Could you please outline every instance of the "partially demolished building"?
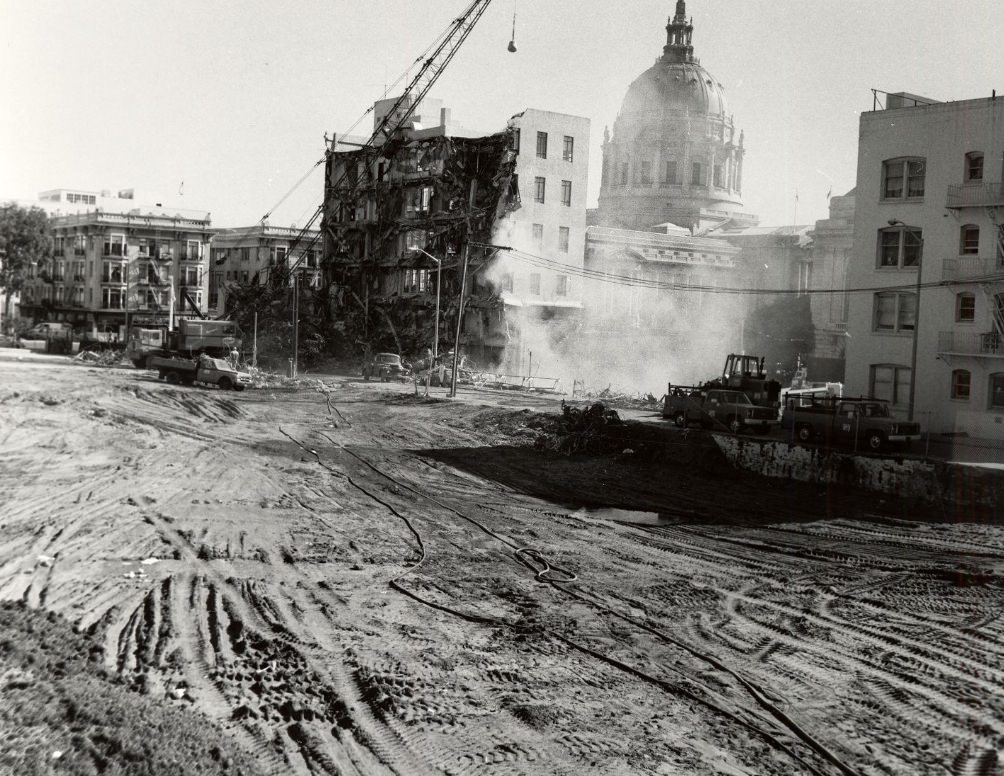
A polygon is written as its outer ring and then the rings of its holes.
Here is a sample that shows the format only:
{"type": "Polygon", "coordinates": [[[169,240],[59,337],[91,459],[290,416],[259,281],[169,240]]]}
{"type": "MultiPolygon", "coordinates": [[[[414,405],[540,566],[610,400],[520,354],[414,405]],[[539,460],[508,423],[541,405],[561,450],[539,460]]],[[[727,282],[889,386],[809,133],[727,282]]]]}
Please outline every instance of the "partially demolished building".
{"type": "MultiPolygon", "coordinates": [[[[502,306],[496,288],[475,281],[495,252],[489,247],[497,221],[520,204],[515,169],[514,130],[476,138],[447,136],[445,126],[422,129],[412,127],[401,130],[381,145],[346,152],[327,150],[322,229],[324,283],[327,288],[330,318],[342,322],[346,337],[362,350],[391,350],[409,355],[420,353],[433,342],[437,297],[441,311],[439,326],[440,354],[453,347],[460,299],[461,268],[467,250],[470,279],[464,317],[478,318],[482,311],[502,306]]],[[[490,360],[493,354],[464,327],[460,347],[475,359],[490,360]]]]}

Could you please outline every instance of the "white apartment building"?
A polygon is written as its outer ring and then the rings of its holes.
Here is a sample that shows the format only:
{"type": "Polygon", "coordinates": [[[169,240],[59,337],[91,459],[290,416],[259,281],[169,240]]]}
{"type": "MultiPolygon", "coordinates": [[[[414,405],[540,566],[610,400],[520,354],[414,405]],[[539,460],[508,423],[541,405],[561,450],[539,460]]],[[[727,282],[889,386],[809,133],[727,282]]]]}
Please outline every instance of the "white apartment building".
{"type": "Polygon", "coordinates": [[[848,276],[849,306],[845,393],[864,394],[890,400],[898,414],[912,417],[934,433],[963,433],[973,437],[1004,439],[1004,160],[1004,99],[988,98],[940,103],[904,94],[878,94],[874,110],[861,115],[853,247],[848,276]]]}

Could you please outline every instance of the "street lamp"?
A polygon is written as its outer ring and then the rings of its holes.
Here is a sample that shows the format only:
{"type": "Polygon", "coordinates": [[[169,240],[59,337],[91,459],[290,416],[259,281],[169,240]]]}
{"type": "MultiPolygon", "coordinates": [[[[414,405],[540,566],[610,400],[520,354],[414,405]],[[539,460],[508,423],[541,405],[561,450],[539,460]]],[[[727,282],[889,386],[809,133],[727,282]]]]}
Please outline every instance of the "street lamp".
{"type": "Polygon", "coordinates": [[[433,364],[430,365],[430,372],[438,356],[438,334],[440,303],[441,277],[441,260],[421,248],[416,247],[412,249],[418,251],[435,262],[437,267],[436,297],[436,301],[434,325],[434,335],[432,351],[433,353],[433,364]]]}
{"type": "MultiPolygon", "coordinates": [[[[914,417],[917,376],[917,357],[919,330],[919,316],[921,297],[922,265],[924,240],[922,234],[918,239],[917,275],[915,297],[915,317],[913,331],[911,354],[911,380],[908,401],[908,420],[913,421],[914,417]]],[[[888,220],[889,226],[899,226],[903,228],[904,234],[914,234],[905,223],[897,219],[888,220]]]]}

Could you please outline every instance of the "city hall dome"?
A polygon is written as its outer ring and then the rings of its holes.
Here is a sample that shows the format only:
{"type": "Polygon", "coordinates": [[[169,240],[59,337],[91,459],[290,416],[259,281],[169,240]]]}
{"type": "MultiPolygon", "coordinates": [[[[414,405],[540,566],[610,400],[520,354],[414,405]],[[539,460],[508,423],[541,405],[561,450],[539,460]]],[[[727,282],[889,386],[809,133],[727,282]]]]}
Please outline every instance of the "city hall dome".
{"type": "Polygon", "coordinates": [[[620,115],[625,116],[656,111],[686,111],[692,114],[709,114],[719,116],[728,116],[728,110],[723,88],[697,61],[686,62],[668,61],[663,57],[631,84],[621,106],[620,115]]]}
{"type": "Polygon", "coordinates": [[[744,154],[742,133],[736,130],[721,83],[706,70],[694,55],[692,21],[687,17],[685,0],[677,0],[675,12],[666,25],[666,43],[657,62],[630,83],[611,131],[603,130],[603,166],[596,224],[644,231],[669,222],[697,233],[728,222],[740,223],[750,219],[741,213],[742,166],[744,154]]]}

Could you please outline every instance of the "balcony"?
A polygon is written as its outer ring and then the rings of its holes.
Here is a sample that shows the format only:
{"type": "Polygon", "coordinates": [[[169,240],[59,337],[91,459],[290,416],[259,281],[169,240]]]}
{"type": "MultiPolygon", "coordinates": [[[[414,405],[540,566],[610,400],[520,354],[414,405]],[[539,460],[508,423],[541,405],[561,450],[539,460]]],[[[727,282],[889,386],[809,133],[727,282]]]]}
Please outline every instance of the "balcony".
{"type": "Polygon", "coordinates": [[[953,331],[939,332],[938,349],[938,356],[951,355],[959,355],[978,356],[1004,359],[1004,337],[995,331],[980,333],[966,333],[953,331]]]}
{"type": "Polygon", "coordinates": [[[951,209],[970,207],[999,206],[1004,204],[1004,183],[991,183],[976,182],[972,183],[955,184],[948,187],[945,207],[951,209]]]}
{"type": "Polygon", "coordinates": [[[957,282],[983,279],[990,280],[1004,280],[1004,259],[973,256],[955,258],[947,258],[942,260],[942,282],[957,282]]]}

